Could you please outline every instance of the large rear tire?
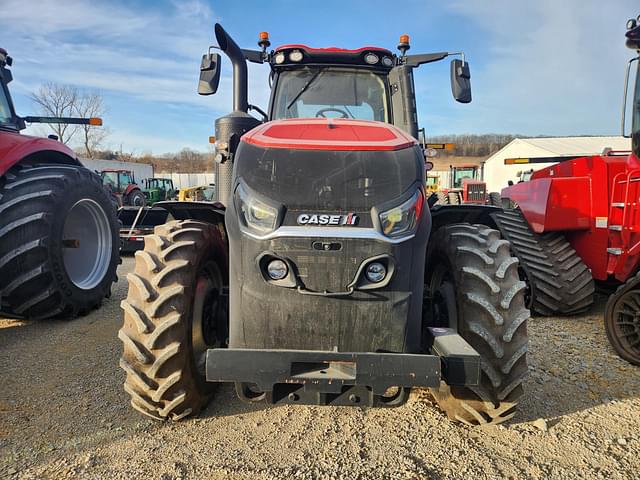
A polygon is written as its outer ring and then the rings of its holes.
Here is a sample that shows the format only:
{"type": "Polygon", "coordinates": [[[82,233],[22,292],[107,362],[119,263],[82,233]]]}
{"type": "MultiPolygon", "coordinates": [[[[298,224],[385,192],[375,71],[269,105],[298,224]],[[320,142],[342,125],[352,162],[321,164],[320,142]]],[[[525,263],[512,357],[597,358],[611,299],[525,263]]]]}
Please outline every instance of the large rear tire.
{"type": "Polygon", "coordinates": [[[103,298],[110,295],[111,284],[117,280],[116,269],[119,262],[119,227],[115,209],[107,191],[103,187],[99,176],[84,167],[70,165],[45,164],[33,166],[14,166],[0,180],[0,311],[7,316],[31,319],[58,317],[70,318],[87,313],[101,304],[103,298]]]}
{"type": "Polygon", "coordinates": [[[197,221],[173,221],[155,228],[155,234],[145,237],[145,250],[136,252],[134,273],[128,274],[129,290],[127,298],[121,305],[124,311],[124,323],[118,335],[125,347],[119,364],[126,373],[124,388],[131,398],[131,406],[143,414],[158,420],[178,420],[197,413],[210,401],[213,385],[205,381],[205,357],[207,348],[224,347],[227,342],[227,318],[224,291],[227,276],[223,233],[217,226],[197,221]]]}
{"type": "Polygon", "coordinates": [[[640,365],[640,272],[617,289],[617,291],[610,296],[605,309],[605,316],[604,321],[606,334],[613,348],[620,357],[635,365],[640,365]]]}
{"type": "Polygon", "coordinates": [[[465,387],[441,385],[440,389],[431,389],[431,393],[449,418],[471,425],[499,424],[513,417],[520,397],[523,393],[522,383],[527,373],[527,361],[528,341],[526,323],[529,313],[524,304],[525,283],[519,280],[517,271],[518,260],[511,256],[509,242],[501,239],[499,232],[482,225],[454,224],[438,229],[431,238],[427,266],[425,291],[431,302],[431,311],[425,326],[448,326],[454,328],[481,356],[481,385],[465,387]]]}

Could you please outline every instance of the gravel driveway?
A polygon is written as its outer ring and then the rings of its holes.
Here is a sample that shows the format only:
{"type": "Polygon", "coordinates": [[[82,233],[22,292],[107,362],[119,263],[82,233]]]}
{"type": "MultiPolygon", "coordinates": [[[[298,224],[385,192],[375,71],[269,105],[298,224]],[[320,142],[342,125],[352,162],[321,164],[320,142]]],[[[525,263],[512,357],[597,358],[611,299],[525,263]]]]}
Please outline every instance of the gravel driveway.
{"type": "MultiPolygon", "coordinates": [[[[221,387],[213,402],[199,418],[175,424],[150,421],[131,409],[122,387],[124,373],[117,367],[121,347],[116,335],[121,323],[120,301],[126,294],[126,281],[121,279],[101,310],[74,321],[23,322],[0,319],[0,478],[133,478],[168,479],[198,478],[224,479],[321,478],[369,479],[404,478],[637,478],[640,471],[640,370],[619,359],[606,342],[601,319],[605,298],[600,296],[591,314],[569,319],[535,318],[529,323],[531,373],[525,384],[527,390],[520,414],[504,426],[472,429],[449,422],[422,391],[414,392],[408,404],[396,409],[248,405],[240,402],[229,386],[221,387]]],[[[133,266],[133,257],[125,258],[119,272],[122,278],[133,266]]]]}

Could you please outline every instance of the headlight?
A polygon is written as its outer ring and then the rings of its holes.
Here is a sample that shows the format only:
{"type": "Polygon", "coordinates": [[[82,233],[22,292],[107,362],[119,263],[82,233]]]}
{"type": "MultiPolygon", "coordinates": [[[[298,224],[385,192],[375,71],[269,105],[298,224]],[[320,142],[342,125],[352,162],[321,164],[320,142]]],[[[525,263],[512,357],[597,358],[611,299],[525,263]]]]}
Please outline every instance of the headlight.
{"type": "Polygon", "coordinates": [[[420,217],[423,205],[423,195],[419,189],[412,197],[400,205],[396,207],[379,214],[379,217],[383,233],[389,237],[398,237],[404,235],[413,231],[416,227],[420,217]]]}
{"type": "Polygon", "coordinates": [[[240,185],[237,190],[239,202],[239,211],[242,218],[247,226],[263,233],[271,232],[275,229],[278,215],[278,209],[248,195],[246,190],[240,185]]]}

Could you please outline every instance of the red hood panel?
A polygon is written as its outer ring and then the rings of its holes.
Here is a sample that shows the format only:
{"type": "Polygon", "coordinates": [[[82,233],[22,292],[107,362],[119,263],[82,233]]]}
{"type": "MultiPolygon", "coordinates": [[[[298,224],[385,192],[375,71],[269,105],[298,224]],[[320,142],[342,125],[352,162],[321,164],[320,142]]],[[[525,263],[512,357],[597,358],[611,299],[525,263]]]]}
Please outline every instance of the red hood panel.
{"type": "Polygon", "coordinates": [[[415,145],[416,140],[401,130],[394,126],[380,122],[348,119],[321,119],[289,119],[272,121],[259,126],[248,132],[242,137],[242,141],[265,148],[278,148],[316,150],[399,150],[415,145]]]}

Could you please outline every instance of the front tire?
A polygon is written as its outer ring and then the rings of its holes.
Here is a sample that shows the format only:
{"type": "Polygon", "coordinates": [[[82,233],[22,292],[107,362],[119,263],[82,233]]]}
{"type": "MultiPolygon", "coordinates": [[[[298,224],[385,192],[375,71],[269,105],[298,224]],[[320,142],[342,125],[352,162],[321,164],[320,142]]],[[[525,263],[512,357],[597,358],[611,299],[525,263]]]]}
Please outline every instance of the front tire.
{"type": "Polygon", "coordinates": [[[213,385],[205,381],[205,358],[207,349],[227,346],[227,318],[224,291],[227,276],[223,233],[217,226],[197,221],[173,221],[155,228],[155,234],[145,237],[145,249],[135,253],[135,272],[128,275],[129,289],[127,298],[121,305],[124,311],[124,323],[118,335],[123,343],[124,350],[119,364],[126,373],[124,388],[131,398],[132,407],[142,413],[157,420],[178,420],[197,413],[210,401],[213,385]]]}
{"type": "Polygon", "coordinates": [[[116,212],[108,193],[103,187],[99,176],[84,167],[70,165],[45,164],[33,166],[14,166],[0,180],[0,311],[7,316],[31,319],[58,317],[72,318],[84,314],[99,306],[104,298],[110,295],[111,284],[116,280],[116,269],[119,262],[119,230],[116,212]]]}
{"type": "Polygon", "coordinates": [[[530,314],[524,304],[525,283],[518,279],[518,260],[510,255],[510,243],[500,238],[499,232],[482,225],[454,224],[437,229],[430,241],[425,290],[432,303],[430,317],[426,319],[426,326],[453,327],[481,356],[481,385],[464,387],[442,384],[440,389],[431,389],[431,393],[449,418],[470,425],[499,424],[513,417],[520,397],[523,393],[522,383],[527,373],[526,357],[528,346],[526,322],[530,314]]]}

